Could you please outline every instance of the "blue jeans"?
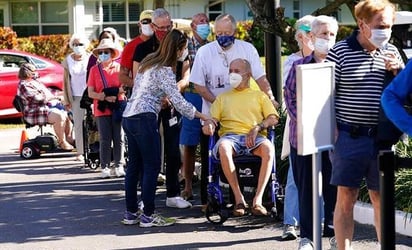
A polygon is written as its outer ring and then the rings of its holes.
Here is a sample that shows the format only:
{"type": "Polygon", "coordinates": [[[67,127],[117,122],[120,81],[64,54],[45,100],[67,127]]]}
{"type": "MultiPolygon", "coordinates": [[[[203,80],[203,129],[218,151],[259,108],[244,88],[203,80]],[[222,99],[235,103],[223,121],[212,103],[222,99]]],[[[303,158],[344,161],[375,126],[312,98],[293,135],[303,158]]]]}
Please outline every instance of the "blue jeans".
{"type": "Polygon", "coordinates": [[[161,120],[163,126],[164,144],[164,149],[166,168],[166,197],[173,197],[180,196],[180,185],[178,175],[181,165],[181,157],[179,145],[179,141],[181,124],[181,114],[174,109],[169,108],[165,108],[160,111],[159,116],[159,120],[161,120]],[[169,127],[169,121],[173,116],[177,117],[177,124],[169,127]]]}
{"type": "Polygon", "coordinates": [[[299,224],[299,205],[298,192],[294,179],[293,174],[293,170],[291,162],[292,162],[291,157],[289,157],[289,166],[285,190],[284,217],[284,222],[285,226],[286,224],[296,226],[300,225],[299,224]]]}
{"type": "Polygon", "coordinates": [[[155,209],[155,198],[157,179],[160,169],[161,160],[160,153],[160,140],[156,114],[152,113],[144,113],[129,117],[123,117],[123,127],[128,139],[128,154],[129,160],[126,172],[125,183],[126,210],[133,213],[138,210],[137,205],[137,182],[138,184],[140,173],[141,175],[141,197],[144,204],[144,214],[149,216],[152,215],[155,209]]]}

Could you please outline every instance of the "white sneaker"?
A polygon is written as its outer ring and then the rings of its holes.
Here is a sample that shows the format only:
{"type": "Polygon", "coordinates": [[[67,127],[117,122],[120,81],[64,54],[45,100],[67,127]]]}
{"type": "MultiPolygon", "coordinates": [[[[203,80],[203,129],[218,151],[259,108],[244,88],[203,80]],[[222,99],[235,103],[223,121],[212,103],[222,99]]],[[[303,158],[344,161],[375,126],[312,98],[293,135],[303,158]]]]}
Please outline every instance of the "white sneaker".
{"type": "Polygon", "coordinates": [[[167,207],[180,208],[188,208],[192,206],[193,205],[189,202],[183,199],[182,197],[178,196],[177,197],[173,197],[169,198],[166,199],[166,205],[167,207]]]}
{"type": "Polygon", "coordinates": [[[109,168],[103,168],[101,174],[101,178],[109,178],[111,175],[111,169],[109,168]]]}
{"type": "Polygon", "coordinates": [[[118,166],[120,167],[116,167],[115,170],[115,174],[117,177],[121,177],[125,176],[124,166],[123,168],[123,166],[118,166]]]}
{"type": "Polygon", "coordinates": [[[313,246],[312,241],[307,238],[302,238],[299,243],[299,247],[298,250],[313,250],[313,246]]]}

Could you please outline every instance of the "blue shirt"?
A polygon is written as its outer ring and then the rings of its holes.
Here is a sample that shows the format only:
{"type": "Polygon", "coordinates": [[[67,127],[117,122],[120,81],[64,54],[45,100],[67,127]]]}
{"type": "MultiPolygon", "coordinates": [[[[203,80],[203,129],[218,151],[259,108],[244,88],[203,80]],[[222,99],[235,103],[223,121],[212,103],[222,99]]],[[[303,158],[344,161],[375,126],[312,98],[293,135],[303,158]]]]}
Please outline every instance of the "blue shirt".
{"type": "Polygon", "coordinates": [[[402,132],[406,133],[410,136],[412,136],[412,116],[407,113],[403,106],[406,100],[411,93],[412,95],[412,59],[406,66],[406,68],[401,71],[383,92],[382,97],[382,106],[384,110],[386,115],[402,132]]]}

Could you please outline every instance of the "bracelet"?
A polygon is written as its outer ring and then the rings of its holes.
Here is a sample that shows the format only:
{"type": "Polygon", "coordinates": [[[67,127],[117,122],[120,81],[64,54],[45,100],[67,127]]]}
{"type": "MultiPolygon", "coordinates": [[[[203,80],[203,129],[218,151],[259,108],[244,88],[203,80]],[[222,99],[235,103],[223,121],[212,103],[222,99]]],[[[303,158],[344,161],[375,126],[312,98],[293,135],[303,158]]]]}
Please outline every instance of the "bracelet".
{"type": "Polygon", "coordinates": [[[266,130],[266,128],[263,123],[264,122],[262,122],[258,124],[259,130],[259,131],[263,131],[265,128],[266,130]]]}

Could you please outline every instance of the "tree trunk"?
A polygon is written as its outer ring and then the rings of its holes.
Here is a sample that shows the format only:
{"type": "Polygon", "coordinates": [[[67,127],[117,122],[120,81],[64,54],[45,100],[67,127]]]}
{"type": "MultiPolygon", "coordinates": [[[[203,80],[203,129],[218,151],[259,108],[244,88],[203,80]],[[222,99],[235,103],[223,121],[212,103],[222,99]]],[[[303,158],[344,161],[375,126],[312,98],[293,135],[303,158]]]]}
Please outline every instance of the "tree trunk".
{"type": "Polygon", "coordinates": [[[153,3],[153,9],[162,8],[164,8],[165,4],[165,0],[154,0],[153,3]]]}

